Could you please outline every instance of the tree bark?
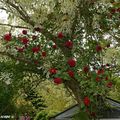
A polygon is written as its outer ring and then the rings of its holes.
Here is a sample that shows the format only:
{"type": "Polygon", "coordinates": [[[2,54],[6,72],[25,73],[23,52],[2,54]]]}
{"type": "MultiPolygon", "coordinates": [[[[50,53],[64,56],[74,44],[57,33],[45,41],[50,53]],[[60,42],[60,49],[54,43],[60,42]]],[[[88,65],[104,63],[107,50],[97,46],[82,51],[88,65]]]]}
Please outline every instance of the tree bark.
{"type": "Polygon", "coordinates": [[[75,99],[79,106],[79,108],[81,108],[81,104],[82,100],[81,95],[81,91],[79,86],[79,82],[78,84],[77,80],[73,79],[71,80],[65,81],[65,86],[71,90],[75,98],[75,99]]]}

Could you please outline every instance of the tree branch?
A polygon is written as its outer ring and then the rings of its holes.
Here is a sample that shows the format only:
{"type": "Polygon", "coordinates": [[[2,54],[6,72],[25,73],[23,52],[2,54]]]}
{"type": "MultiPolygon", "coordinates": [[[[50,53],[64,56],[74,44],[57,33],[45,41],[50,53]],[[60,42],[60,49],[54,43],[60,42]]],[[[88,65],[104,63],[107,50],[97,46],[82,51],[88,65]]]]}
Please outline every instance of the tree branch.
{"type": "MultiPolygon", "coordinates": [[[[25,11],[22,6],[22,9],[18,3],[15,3],[18,5],[16,5],[9,1],[5,1],[5,3],[9,5],[9,8],[11,8],[11,7],[15,9],[20,15],[21,16],[17,16],[25,22],[29,24],[34,27],[35,27],[35,22],[32,20],[31,19],[29,15],[28,16],[27,12],[23,12],[25,11]]],[[[42,28],[40,32],[47,38],[51,39],[51,41],[52,39],[54,43],[56,38],[52,33],[51,33],[43,27],[40,28],[42,28]]],[[[14,14],[12,11],[10,12],[13,14],[14,14]]],[[[6,10],[7,12],[7,9],[3,9],[6,10]]],[[[42,26],[42,25],[41,24],[41,26],[42,26]]]]}
{"type": "Polygon", "coordinates": [[[12,25],[8,24],[0,23],[1,26],[6,26],[16,28],[20,28],[23,29],[21,28],[27,29],[31,29],[29,27],[19,26],[20,25],[15,26],[17,25],[12,25]]]}
{"type": "Polygon", "coordinates": [[[21,57],[17,57],[17,58],[13,55],[9,54],[11,53],[1,52],[0,50],[0,55],[6,56],[12,58],[10,59],[18,60],[25,63],[31,63],[31,61],[29,60],[27,60],[21,57]]]}
{"type": "Polygon", "coordinates": [[[6,56],[14,60],[19,60],[21,62],[26,63],[29,65],[27,66],[23,66],[24,71],[26,71],[38,74],[39,75],[43,78],[46,78],[43,72],[44,72],[44,69],[43,68],[38,70],[38,68],[36,68],[41,66],[34,65],[33,67],[33,62],[34,61],[30,60],[20,57],[14,57],[16,56],[9,54],[11,53],[1,52],[0,50],[0,55],[6,56]],[[31,66],[32,66],[32,67],[31,68],[31,66]]]}

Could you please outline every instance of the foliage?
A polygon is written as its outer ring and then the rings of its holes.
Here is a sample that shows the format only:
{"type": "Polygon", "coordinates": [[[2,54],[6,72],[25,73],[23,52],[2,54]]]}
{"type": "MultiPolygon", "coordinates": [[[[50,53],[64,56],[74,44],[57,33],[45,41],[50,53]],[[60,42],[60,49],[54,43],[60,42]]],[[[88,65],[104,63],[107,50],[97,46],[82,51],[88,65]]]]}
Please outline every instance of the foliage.
{"type": "Polygon", "coordinates": [[[62,111],[63,111],[71,106],[75,104],[76,104],[76,102],[69,92],[65,89],[63,85],[56,86],[52,83],[50,82],[52,81],[45,80],[47,81],[43,82],[38,86],[37,87],[37,91],[38,91],[40,95],[42,95],[45,101],[45,103],[47,106],[47,108],[45,108],[45,112],[50,116],[53,116],[62,111]]]}
{"type": "MultiPolygon", "coordinates": [[[[34,106],[37,111],[43,111],[41,110],[45,109],[45,107],[48,107],[44,105],[44,99],[43,101],[42,96],[38,96],[35,92],[35,91],[31,89],[32,90],[30,90],[27,92],[25,92],[26,94],[25,100],[28,101],[30,101],[33,106],[34,106]]],[[[30,88],[30,87],[29,86],[29,88],[30,88]]]]}
{"type": "Polygon", "coordinates": [[[0,115],[3,114],[1,115],[6,114],[4,115],[8,114],[12,115],[16,110],[16,106],[15,105],[12,101],[13,101],[13,94],[14,96],[13,91],[10,85],[8,85],[5,83],[0,81],[0,115]],[[12,106],[12,110],[11,108],[12,106]]]}
{"type": "Polygon", "coordinates": [[[78,113],[74,115],[72,120],[80,120],[84,119],[85,120],[89,120],[89,118],[85,112],[78,112],[78,113]]]}
{"type": "Polygon", "coordinates": [[[48,120],[48,117],[46,113],[44,112],[46,111],[41,111],[43,112],[38,112],[35,118],[33,119],[36,120],[48,120]]]}
{"type": "Polygon", "coordinates": [[[109,94],[109,97],[118,101],[120,101],[120,77],[117,77],[115,81],[115,85],[114,89],[111,90],[109,94]]]}

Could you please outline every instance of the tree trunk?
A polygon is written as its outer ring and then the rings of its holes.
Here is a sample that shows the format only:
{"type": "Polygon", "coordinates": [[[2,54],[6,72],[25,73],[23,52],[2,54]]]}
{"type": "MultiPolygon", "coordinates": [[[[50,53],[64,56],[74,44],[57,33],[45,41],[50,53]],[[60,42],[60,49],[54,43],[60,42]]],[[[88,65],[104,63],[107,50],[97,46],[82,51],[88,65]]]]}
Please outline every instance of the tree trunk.
{"type": "Polygon", "coordinates": [[[65,86],[71,90],[75,98],[75,99],[77,102],[79,106],[79,108],[81,108],[81,104],[82,100],[81,95],[81,91],[79,86],[79,82],[78,84],[77,80],[73,79],[71,80],[69,80],[65,82],[65,86]]]}

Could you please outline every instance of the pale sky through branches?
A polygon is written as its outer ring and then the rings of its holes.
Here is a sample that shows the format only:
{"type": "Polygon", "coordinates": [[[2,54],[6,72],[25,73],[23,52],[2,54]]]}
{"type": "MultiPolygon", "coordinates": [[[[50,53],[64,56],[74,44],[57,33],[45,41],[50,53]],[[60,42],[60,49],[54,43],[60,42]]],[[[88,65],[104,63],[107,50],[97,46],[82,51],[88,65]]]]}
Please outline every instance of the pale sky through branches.
{"type": "Polygon", "coordinates": [[[8,15],[5,11],[1,10],[0,11],[0,21],[2,21],[6,22],[7,20],[8,15]]]}

